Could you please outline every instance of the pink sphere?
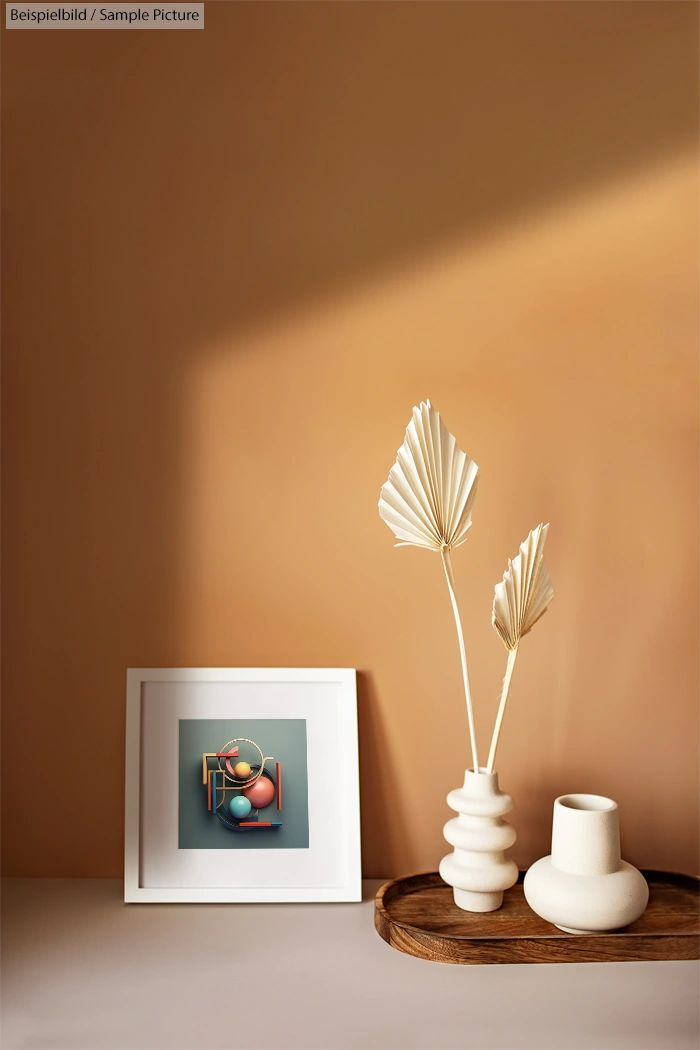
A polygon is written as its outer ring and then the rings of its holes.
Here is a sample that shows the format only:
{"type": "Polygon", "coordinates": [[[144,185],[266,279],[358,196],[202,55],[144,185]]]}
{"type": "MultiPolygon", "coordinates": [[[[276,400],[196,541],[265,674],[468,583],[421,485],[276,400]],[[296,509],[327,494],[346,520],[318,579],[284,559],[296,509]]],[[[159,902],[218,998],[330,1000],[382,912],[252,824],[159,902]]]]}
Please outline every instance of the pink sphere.
{"type": "Polygon", "coordinates": [[[272,802],[275,797],[276,791],[275,786],[270,780],[262,775],[251,787],[244,789],[243,794],[251,803],[252,807],[256,809],[261,809],[266,807],[272,802]]]}

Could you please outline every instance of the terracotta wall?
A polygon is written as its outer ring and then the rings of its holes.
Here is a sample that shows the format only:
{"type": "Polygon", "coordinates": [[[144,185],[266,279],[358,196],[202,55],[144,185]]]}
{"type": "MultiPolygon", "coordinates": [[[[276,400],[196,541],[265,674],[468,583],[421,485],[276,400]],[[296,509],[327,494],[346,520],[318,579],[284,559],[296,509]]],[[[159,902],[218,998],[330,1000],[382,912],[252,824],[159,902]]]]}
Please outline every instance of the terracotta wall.
{"type": "Polygon", "coordinates": [[[124,690],[126,666],[248,665],[355,666],[359,675],[364,868],[368,876],[433,868],[444,850],[445,793],[459,782],[469,758],[456,637],[439,560],[426,551],[396,548],[375,507],[414,403],[429,396],[483,473],[471,537],[455,556],[482,751],[494,716],[506,656],[489,622],[493,587],[530,527],[549,520],[548,560],[557,595],[548,613],[521,649],[498,761],[502,785],[516,798],[514,858],[523,866],[547,851],[552,799],[566,790],[608,793],[621,803],[624,854],[636,864],[697,872],[698,228],[696,5],[680,3],[271,4],[208,3],[204,32],[7,32],[3,33],[4,521],[3,862],[8,875],[118,876],[122,865],[124,690]],[[100,770],[98,787],[86,790],[86,767],[100,770]]]}

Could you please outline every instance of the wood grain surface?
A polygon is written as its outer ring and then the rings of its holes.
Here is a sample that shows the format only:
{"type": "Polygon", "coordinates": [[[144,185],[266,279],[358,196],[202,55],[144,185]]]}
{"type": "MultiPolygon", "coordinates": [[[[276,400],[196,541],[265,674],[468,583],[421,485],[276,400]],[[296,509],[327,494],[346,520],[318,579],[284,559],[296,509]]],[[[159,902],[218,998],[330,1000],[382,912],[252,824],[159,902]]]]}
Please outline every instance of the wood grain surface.
{"type": "Polygon", "coordinates": [[[505,893],[502,909],[486,914],[464,912],[454,904],[451,887],[445,884],[436,871],[392,880],[380,888],[375,899],[375,926],[381,937],[397,950],[425,959],[457,964],[476,964],[686,960],[700,958],[699,880],[692,876],[644,870],[650,890],[649,904],[645,912],[635,923],[612,933],[581,935],[564,933],[532,911],[524,898],[521,871],[517,885],[505,893]]]}

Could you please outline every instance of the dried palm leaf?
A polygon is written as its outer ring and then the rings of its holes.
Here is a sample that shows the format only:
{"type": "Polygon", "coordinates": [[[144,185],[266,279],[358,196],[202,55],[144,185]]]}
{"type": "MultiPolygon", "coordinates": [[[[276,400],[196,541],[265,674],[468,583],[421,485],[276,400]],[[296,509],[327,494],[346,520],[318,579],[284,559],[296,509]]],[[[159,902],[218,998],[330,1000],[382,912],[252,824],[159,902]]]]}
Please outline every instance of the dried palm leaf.
{"type": "Polygon", "coordinates": [[[521,544],[519,553],[512,562],[509,558],[508,568],[503,577],[503,581],[496,585],[492,613],[492,624],[508,650],[516,649],[522,637],[528,633],[545,612],[553,596],[551,579],[544,562],[544,549],[549,525],[540,525],[528,535],[527,539],[521,544]]]}
{"type": "Polygon", "coordinates": [[[446,577],[457,630],[469,726],[474,771],[479,771],[473,713],[464,640],[449,550],[464,543],[470,527],[478,474],[478,467],[458,446],[437,412],[428,401],[415,408],[396,461],[380,493],[379,513],[400,541],[397,546],[412,545],[440,552],[446,577]]]}
{"type": "Polygon", "coordinates": [[[464,542],[471,523],[471,513],[476,494],[477,466],[457,445],[454,437],[447,429],[439,414],[428,401],[413,409],[413,417],[407,428],[404,442],[380,494],[379,513],[401,542],[396,545],[414,545],[439,551],[454,548],[464,542]]]}
{"type": "Polygon", "coordinates": [[[496,585],[492,613],[492,624],[508,651],[507,667],[487,764],[487,771],[492,772],[501,727],[519,644],[521,639],[545,613],[554,593],[550,576],[544,561],[544,549],[549,525],[538,525],[521,545],[519,553],[509,564],[502,581],[496,585]]]}

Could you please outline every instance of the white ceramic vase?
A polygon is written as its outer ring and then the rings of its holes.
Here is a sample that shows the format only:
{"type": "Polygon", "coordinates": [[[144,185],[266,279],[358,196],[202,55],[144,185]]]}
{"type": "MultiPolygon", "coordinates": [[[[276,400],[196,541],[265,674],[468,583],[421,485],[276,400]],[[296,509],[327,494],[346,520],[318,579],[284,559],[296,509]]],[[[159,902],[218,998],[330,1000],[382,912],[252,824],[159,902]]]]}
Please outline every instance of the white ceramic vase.
{"type": "Polygon", "coordinates": [[[505,857],[504,851],[516,841],[516,831],[502,817],[514,807],[512,798],[499,790],[498,773],[488,773],[482,768],[479,773],[467,769],[463,787],[450,792],[447,797],[448,805],[459,814],[447,822],[444,828],[444,838],[454,847],[454,851],[443,858],[439,867],[440,876],[453,888],[455,904],[464,910],[475,912],[489,912],[498,909],[502,904],[504,890],[515,884],[518,876],[518,869],[514,861],[505,857]]]}
{"type": "Polygon", "coordinates": [[[588,794],[572,794],[558,797],[554,803],[551,855],[541,859],[530,867],[524,881],[525,898],[533,911],[565,932],[581,934],[619,929],[636,920],[646,908],[649,892],[646,880],[636,868],[621,859],[618,806],[612,799],[588,794]]]}

